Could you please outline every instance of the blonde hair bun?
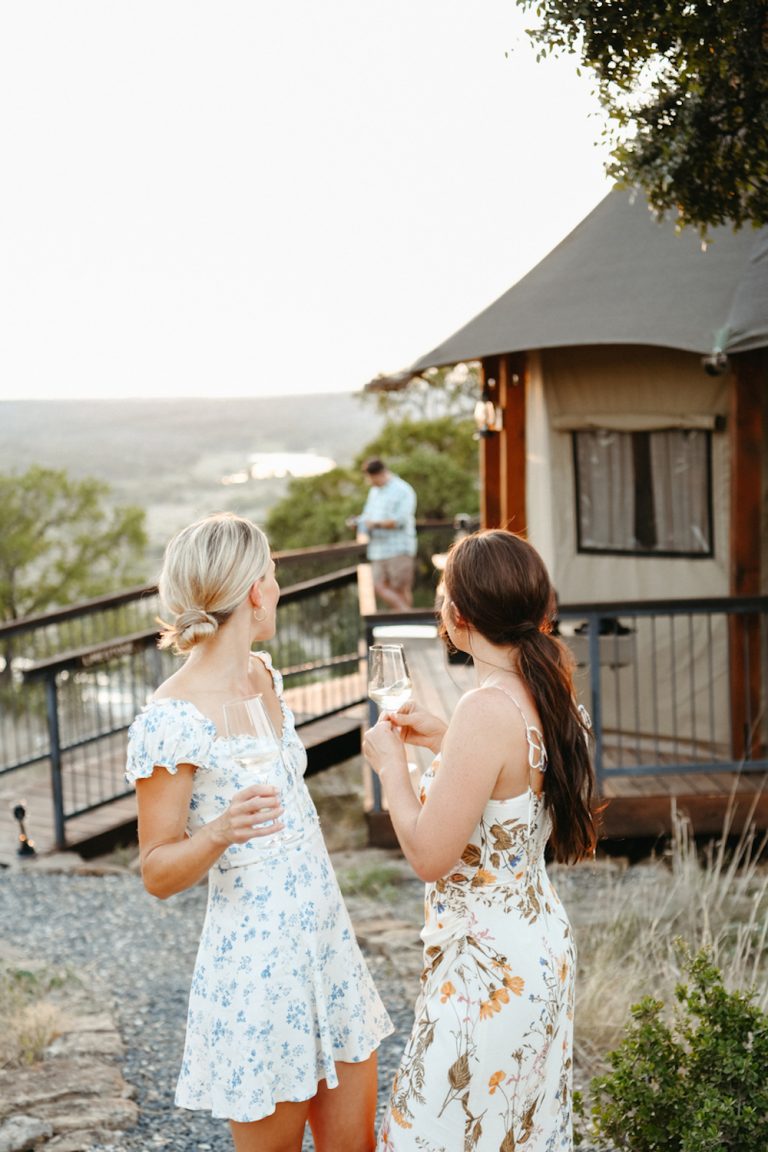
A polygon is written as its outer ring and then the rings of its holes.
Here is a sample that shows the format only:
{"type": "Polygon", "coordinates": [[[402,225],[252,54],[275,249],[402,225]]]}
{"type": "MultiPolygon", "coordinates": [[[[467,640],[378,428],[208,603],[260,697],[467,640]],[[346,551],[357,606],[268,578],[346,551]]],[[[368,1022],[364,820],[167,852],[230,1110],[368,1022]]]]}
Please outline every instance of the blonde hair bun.
{"type": "Polygon", "coordinates": [[[160,598],[170,611],[174,623],[161,621],[160,649],[171,647],[178,653],[187,652],[215,634],[247,596],[253,583],[266,575],[270,560],[269,542],[263,531],[251,521],[229,512],[214,513],[188,526],[173,537],[166,549],[159,585],[160,598]]]}

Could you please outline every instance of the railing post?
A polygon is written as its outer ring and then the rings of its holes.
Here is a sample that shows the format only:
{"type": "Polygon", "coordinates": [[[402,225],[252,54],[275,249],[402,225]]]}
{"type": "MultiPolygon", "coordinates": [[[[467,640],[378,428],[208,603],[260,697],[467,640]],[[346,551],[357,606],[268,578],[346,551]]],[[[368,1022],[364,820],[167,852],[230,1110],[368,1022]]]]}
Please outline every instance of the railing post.
{"type": "Polygon", "coordinates": [[[597,792],[598,796],[602,796],[603,776],[601,702],[601,677],[600,654],[600,615],[590,613],[588,617],[588,643],[590,678],[590,713],[594,738],[594,766],[597,792]]]}
{"type": "Polygon", "coordinates": [[[51,671],[45,675],[45,685],[46,705],[50,750],[52,796],[54,812],[55,843],[57,850],[64,850],[66,846],[61,750],[56,679],[56,671],[51,671]]]}
{"type": "MultiPolygon", "coordinates": [[[[381,782],[377,773],[371,770],[372,803],[372,811],[380,814],[383,810],[383,799],[381,782]]],[[[374,630],[372,625],[366,622],[365,636],[366,650],[366,684],[368,679],[369,666],[369,649],[374,641],[374,630]]],[[[378,709],[374,701],[368,698],[368,726],[372,727],[376,724],[378,717],[378,709]]]]}

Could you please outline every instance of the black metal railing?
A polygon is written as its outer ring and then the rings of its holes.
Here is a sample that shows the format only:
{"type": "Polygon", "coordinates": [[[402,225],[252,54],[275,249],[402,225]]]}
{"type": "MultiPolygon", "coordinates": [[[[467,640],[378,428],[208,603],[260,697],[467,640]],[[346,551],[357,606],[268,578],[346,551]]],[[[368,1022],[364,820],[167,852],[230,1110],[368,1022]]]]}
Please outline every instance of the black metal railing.
{"type": "MultiPolygon", "coordinates": [[[[596,768],[600,792],[611,777],[768,770],[766,687],[768,683],[768,597],[560,605],[557,629],[574,654],[577,694],[593,717],[596,768]]],[[[156,648],[159,606],[156,586],[147,586],[0,627],[0,775],[50,764],[59,844],[64,845],[66,821],[127,794],[123,779],[126,728],[158,683],[178,665],[175,657],[156,648]]],[[[363,556],[360,544],[350,544],[278,554],[282,584],[295,573],[302,576],[283,590],[278,610],[278,633],[268,649],[283,675],[288,699],[300,725],[343,711],[366,700],[365,654],[375,623],[434,623],[434,608],[360,617],[356,562],[363,556]]]]}
{"type": "MultiPolygon", "coordinates": [[[[35,660],[24,660],[21,682],[10,686],[19,705],[15,716],[6,707],[2,714],[3,743],[0,752],[0,775],[49,761],[57,847],[66,845],[66,821],[131,793],[124,780],[125,736],[131,721],[157,686],[179,663],[175,656],[157,648],[157,626],[35,660]]],[[[361,653],[356,566],[285,588],[278,607],[278,639],[265,646],[283,675],[285,693],[299,727],[343,711],[365,700],[364,657],[361,653]]]]}
{"type": "MultiPolygon", "coordinates": [[[[557,631],[574,655],[577,698],[589,711],[593,725],[595,767],[599,793],[611,778],[768,771],[768,596],[749,598],[725,598],[559,605],[557,631]]],[[[377,624],[434,624],[435,612],[409,612],[365,617],[366,644],[370,644],[377,624]]]]}
{"type": "Polygon", "coordinates": [[[753,597],[563,605],[559,609],[559,631],[575,656],[578,695],[591,713],[595,739],[595,766],[600,789],[609,778],[719,772],[765,772],[768,768],[768,722],[765,703],[768,680],[768,597],[753,597]]]}

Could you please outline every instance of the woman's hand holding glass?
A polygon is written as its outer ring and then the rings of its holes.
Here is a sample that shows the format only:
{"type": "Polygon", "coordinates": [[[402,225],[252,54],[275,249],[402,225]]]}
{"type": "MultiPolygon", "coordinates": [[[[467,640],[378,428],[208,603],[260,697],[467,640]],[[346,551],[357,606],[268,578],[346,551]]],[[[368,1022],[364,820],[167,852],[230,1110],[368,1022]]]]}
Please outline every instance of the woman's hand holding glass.
{"type": "Polygon", "coordinates": [[[447,727],[447,723],[412,701],[407,701],[397,711],[386,714],[386,719],[390,721],[404,743],[427,748],[436,753],[440,750],[447,727]]]}
{"type": "Polygon", "coordinates": [[[381,775],[383,769],[385,765],[397,764],[408,771],[404,744],[397,730],[388,717],[382,714],[376,724],[363,735],[362,750],[364,755],[377,775],[381,775]]]}
{"type": "Polygon", "coordinates": [[[251,814],[259,818],[251,826],[251,835],[232,842],[240,842],[259,836],[270,839],[263,847],[264,854],[298,842],[304,835],[303,820],[295,780],[283,759],[280,744],[261,697],[258,695],[224,704],[225,725],[232,758],[238,768],[240,781],[247,786],[237,793],[230,807],[236,809],[234,816],[240,834],[243,817],[251,814]],[[278,812],[264,807],[264,797],[277,797],[278,812]],[[287,819],[280,823],[276,817],[284,812],[287,819]]]}
{"type": "Polygon", "coordinates": [[[226,847],[236,844],[243,844],[256,837],[271,837],[284,828],[280,818],[284,811],[281,803],[278,789],[275,785],[267,783],[254,783],[236,793],[225,812],[208,826],[217,843],[222,844],[226,847]]]}

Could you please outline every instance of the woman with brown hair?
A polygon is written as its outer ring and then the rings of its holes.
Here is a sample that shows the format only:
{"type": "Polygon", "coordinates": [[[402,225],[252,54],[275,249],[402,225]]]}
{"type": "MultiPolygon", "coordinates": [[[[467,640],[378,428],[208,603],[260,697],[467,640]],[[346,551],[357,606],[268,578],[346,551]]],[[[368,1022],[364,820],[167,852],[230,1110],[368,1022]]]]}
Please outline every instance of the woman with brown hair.
{"type": "Polygon", "coordinates": [[[594,780],[588,744],[589,719],[575,701],[569,652],[550,632],[555,597],[544,564],[533,547],[511,531],[493,530],[471,534],[453,546],[445,567],[440,633],[449,645],[473,657],[477,686],[461,698],[448,725],[413,703],[383,717],[365,736],[363,750],[384,786],[392,822],[404,854],[426,886],[423,975],[413,1030],[393,1085],[378,1144],[379,1152],[458,1152],[525,1147],[526,1152],[561,1152],[572,1148],[571,1079],[575,952],[568,918],[546,872],[545,853],[548,843],[556,860],[570,863],[592,855],[597,840],[592,810],[594,780]],[[428,746],[436,755],[416,797],[410,782],[405,744],[428,746]]]}

